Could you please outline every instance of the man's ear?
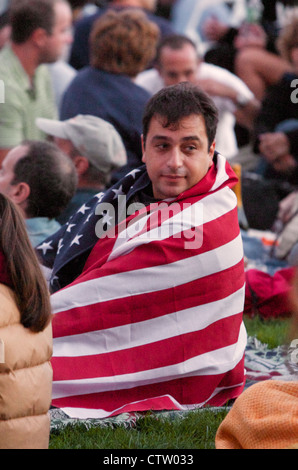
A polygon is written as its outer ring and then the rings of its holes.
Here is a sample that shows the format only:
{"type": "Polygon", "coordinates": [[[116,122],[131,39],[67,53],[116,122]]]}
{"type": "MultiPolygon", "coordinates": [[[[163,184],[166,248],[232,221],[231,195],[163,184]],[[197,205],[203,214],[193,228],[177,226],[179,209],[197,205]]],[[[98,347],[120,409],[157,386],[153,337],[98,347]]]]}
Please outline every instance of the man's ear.
{"type": "Polygon", "coordinates": [[[40,27],[41,28],[38,28],[32,33],[31,38],[32,42],[39,47],[41,47],[42,48],[45,44],[45,42],[48,38],[48,34],[45,29],[40,27]]]}
{"type": "Polygon", "coordinates": [[[209,153],[210,163],[209,168],[212,165],[213,161],[214,154],[215,150],[215,146],[216,144],[215,140],[214,140],[209,149],[209,153]]]}
{"type": "Polygon", "coordinates": [[[83,156],[77,156],[73,158],[74,165],[75,165],[78,176],[84,175],[87,171],[89,167],[89,162],[87,158],[83,156]]]}
{"type": "Polygon", "coordinates": [[[10,197],[13,201],[16,204],[20,206],[24,204],[27,200],[30,194],[30,189],[29,185],[25,182],[21,182],[11,186],[10,197]]]}
{"type": "Polygon", "coordinates": [[[146,162],[145,149],[145,142],[143,134],[141,136],[142,152],[142,162],[144,163],[146,162]]]}

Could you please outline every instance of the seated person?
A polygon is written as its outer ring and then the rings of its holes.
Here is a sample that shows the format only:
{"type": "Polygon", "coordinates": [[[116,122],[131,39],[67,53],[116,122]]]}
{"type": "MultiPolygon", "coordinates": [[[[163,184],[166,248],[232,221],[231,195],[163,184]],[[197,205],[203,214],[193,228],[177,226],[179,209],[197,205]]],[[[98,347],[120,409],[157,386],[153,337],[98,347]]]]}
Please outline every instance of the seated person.
{"type": "Polygon", "coordinates": [[[255,123],[255,151],[260,154],[264,161],[262,166],[264,176],[268,178],[277,178],[287,180],[296,185],[298,184],[298,155],[297,142],[298,120],[297,106],[298,72],[298,16],[291,21],[291,23],[283,31],[279,37],[278,46],[282,56],[292,64],[293,72],[284,74],[280,81],[268,90],[264,99],[255,123]]]}
{"type": "Polygon", "coordinates": [[[53,270],[51,277],[54,339],[53,370],[53,404],[72,416],[102,417],[127,411],[188,408],[207,405],[220,406],[241,394],[244,384],[244,355],[246,335],[242,320],[244,297],[244,269],[242,243],[238,221],[237,200],[232,188],[237,179],[226,159],[215,151],[215,137],[218,118],[217,110],[209,96],[189,82],[164,88],[150,99],[144,113],[142,143],[144,165],[133,171],[101,196],[97,196],[87,204],[86,211],[73,217],[68,225],[37,248],[44,264],[53,270]]]}
{"type": "Polygon", "coordinates": [[[73,162],[55,145],[47,142],[35,141],[25,141],[10,151],[3,160],[0,176],[0,193],[10,197],[15,204],[19,207],[24,217],[29,237],[34,247],[59,229],[60,225],[55,219],[65,208],[75,193],[77,182],[77,175],[73,162]]]}
{"type": "Polygon", "coordinates": [[[259,103],[244,82],[235,75],[223,68],[204,62],[199,58],[195,45],[188,37],[181,35],[172,35],[161,41],[157,49],[155,68],[141,73],[136,77],[136,83],[144,88],[152,94],[156,92],[162,87],[175,84],[184,81],[189,81],[199,86],[205,91],[210,94],[219,111],[219,120],[216,138],[216,149],[228,159],[234,157],[238,152],[237,138],[235,132],[236,121],[247,129],[252,129],[254,119],[259,109],[259,103]]]}
{"type": "Polygon", "coordinates": [[[50,137],[61,150],[69,156],[74,163],[78,176],[78,183],[76,192],[67,207],[56,219],[62,224],[66,222],[81,206],[95,195],[110,186],[113,173],[126,164],[127,160],[125,148],[121,137],[114,127],[108,122],[95,116],[85,115],[79,115],[68,120],[62,121],[50,120],[42,118],[37,119],[36,124],[42,130],[50,137]]]}
{"type": "Polygon", "coordinates": [[[109,11],[100,17],[95,24],[90,37],[91,65],[80,70],[66,91],[62,103],[60,117],[62,121],[74,117],[79,114],[85,114],[97,116],[111,123],[120,134],[126,149],[128,162],[126,167],[118,178],[141,164],[141,146],[140,139],[142,120],[142,115],[144,107],[150,96],[145,90],[134,83],[135,76],[154,58],[158,36],[158,29],[156,25],[148,20],[142,12],[126,9],[120,13],[109,11]]]}
{"type": "Polygon", "coordinates": [[[44,279],[35,253],[29,240],[22,215],[10,198],[0,194],[0,327],[1,331],[0,346],[0,387],[1,391],[0,410],[0,449],[47,449],[49,444],[50,424],[49,410],[51,402],[52,380],[53,373],[50,361],[52,353],[52,331],[51,318],[52,314],[48,289],[44,279]]]}
{"type": "Polygon", "coordinates": [[[109,1],[100,3],[104,3],[93,13],[78,19],[74,25],[74,38],[71,50],[69,63],[76,69],[81,69],[86,66],[90,65],[90,57],[89,40],[91,32],[96,21],[109,10],[116,12],[126,11],[132,8],[136,9],[144,13],[147,19],[154,23],[158,28],[161,38],[173,32],[172,22],[154,13],[156,5],[156,0],[107,0],[109,1]]]}

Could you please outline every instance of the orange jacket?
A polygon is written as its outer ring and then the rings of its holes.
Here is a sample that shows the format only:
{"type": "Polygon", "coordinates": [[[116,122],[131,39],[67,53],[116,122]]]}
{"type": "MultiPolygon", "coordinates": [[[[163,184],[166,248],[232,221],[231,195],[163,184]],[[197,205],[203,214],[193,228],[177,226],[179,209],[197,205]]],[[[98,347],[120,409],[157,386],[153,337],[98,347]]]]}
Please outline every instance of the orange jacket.
{"type": "Polygon", "coordinates": [[[52,328],[50,323],[41,333],[34,333],[20,324],[20,314],[15,302],[13,291],[7,286],[0,284],[0,449],[47,449],[49,443],[50,419],[48,411],[51,403],[52,379],[52,368],[49,361],[52,355],[52,328]]]}
{"type": "Polygon", "coordinates": [[[215,443],[217,449],[281,449],[298,448],[298,381],[271,380],[267,380],[253,385],[244,391],[237,399],[228,414],[219,427],[216,436],[215,443]]]}

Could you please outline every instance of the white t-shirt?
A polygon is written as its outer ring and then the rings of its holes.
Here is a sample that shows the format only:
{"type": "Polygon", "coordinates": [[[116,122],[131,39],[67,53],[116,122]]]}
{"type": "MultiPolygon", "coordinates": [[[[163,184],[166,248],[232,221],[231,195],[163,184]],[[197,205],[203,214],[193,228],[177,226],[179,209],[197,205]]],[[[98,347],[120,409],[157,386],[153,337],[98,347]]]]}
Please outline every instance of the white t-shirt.
{"type": "MultiPolygon", "coordinates": [[[[216,150],[218,151],[228,159],[236,155],[238,151],[237,141],[234,128],[236,120],[234,114],[236,107],[231,99],[217,96],[213,96],[213,100],[219,112],[219,120],[216,137],[216,150]]],[[[209,63],[201,62],[198,67],[197,79],[211,79],[222,83],[232,88],[242,96],[250,100],[254,98],[254,95],[244,82],[234,74],[223,68],[209,63]]],[[[151,69],[143,72],[138,75],[135,80],[136,84],[146,89],[150,94],[154,94],[164,87],[164,82],[156,69],[151,69]]]]}

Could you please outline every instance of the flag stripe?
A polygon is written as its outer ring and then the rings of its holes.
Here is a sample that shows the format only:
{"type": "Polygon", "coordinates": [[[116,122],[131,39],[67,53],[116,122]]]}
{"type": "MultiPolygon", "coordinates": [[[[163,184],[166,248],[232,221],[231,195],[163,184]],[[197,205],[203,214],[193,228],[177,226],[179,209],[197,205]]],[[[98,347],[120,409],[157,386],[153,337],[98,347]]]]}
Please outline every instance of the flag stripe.
{"type": "Polygon", "coordinates": [[[72,357],[103,354],[108,350],[110,352],[124,350],[128,343],[131,348],[165,339],[195,331],[201,330],[224,318],[228,318],[242,311],[243,305],[243,287],[242,289],[223,299],[190,308],[135,323],[130,323],[108,329],[103,329],[75,335],[69,337],[66,346],[63,337],[58,338],[54,338],[55,356],[72,357]]]}
{"type": "Polygon", "coordinates": [[[64,398],[57,398],[54,402],[55,406],[62,408],[67,414],[74,417],[88,418],[103,418],[117,414],[132,411],[179,409],[189,409],[206,405],[213,406],[221,406],[230,399],[235,398],[240,394],[243,389],[243,358],[230,373],[216,376],[202,376],[185,378],[128,389],[124,389],[120,391],[113,391],[82,395],[72,396],[64,398]],[[229,385],[222,385],[224,377],[228,377],[229,381],[229,385]],[[197,400],[198,394],[198,389],[200,391],[201,402],[197,400]],[[165,389],[169,392],[166,396],[163,392],[165,389]]]}
{"type": "Polygon", "coordinates": [[[110,376],[68,380],[55,381],[55,389],[53,393],[53,398],[67,396],[93,393],[116,390],[128,389],[145,385],[152,384],[156,382],[160,383],[185,377],[198,376],[215,376],[229,371],[232,367],[236,366],[241,359],[243,354],[243,347],[246,343],[246,332],[243,325],[240,330],[240,335],[236,344],[217,349],[186,360],[182,362],[153,369],[124,374],[120,376],[114,375],[110,376]]]}
{"type": "MultiPolygon", "coordinates": [[[[223,299],[223,308],[227,308],[227,303],[224,299],[229,298],[234,292],[241,291],[244,285],[243,272],[243,259],[238,264],[227,270],[220,271],[214,275],[205,277],[201,279],[196,279],[192,282],[160,291],[145,294],[144,302],[140,301],[142,296],[127,297],[123,303],[123,299],[118,299],[107,302],[85,306],[82,308],[75,308],[59,313],[59,331],[56,327],[56,317],[53,318],[53,324],[55,331],[55,336],[54,343],[56,343],[58,337],[68,336],[68,340],[65,344],[67,349],[68,341],[71,341],[71,336],[88,332],[103,330],[128,324],[133,326],[135,322],[144,321],[183,310],[198,307],[223,299]],[[210,285],[211,279],[216,286],[216,290],[211,290],[210,285]],[[226,276],[229,276],[230,282],[226,282],[226,276]],[[154,309],[150,306],[154,305],[154,309]]],[[[63,337],[60,343],[64,343],[63,337]]]]}
{"type": "MultiPolygon", "coordinates": [[[[202,330],[179,334],[179,328],[176,328],[176,337],[164,338],[153,343],[146,343],[136,346],[133,345],[129,348],[98,354],[95,353],[89,356],[61,357],[53,358],[53,362],[54,370],[59,370],[59,361],[63,361],[67,373],[63,375],[63,380],[74,379],[84,379],[99,375],[103,377],[118,376],[128,373],[140,372],[144,370],[148,369],[148,355],[150,355],[150,370],[168,366],[179,363],[200,355],[210,353],[214,348],[214,340],[206,341],[206,337],[217,337],[217,349],[223,348],[228,345],[232,345],[238,341],[238,333],[242,319],[242,315],[238,314],[231,318],[221,320],[216,322],[202,330]],[[223,329],[228,327],[232,325],[228,337],[223,338],[220,334],[223,329]]],[[[55,372],[54,380],[59,382],[59,376],[55,372]]],[[[107,333],[107,346],[109,349],[109,336],[107,333]]],[[[131,343],[127,341],[126,346],[131,343]]]]}
{"type": "Polygon", "coordinates": [[[81,307],[99,302],[104,302],[115,299],[157,291],[172,287],[173,279],[172,272],[179,272],[180,277],[176,279],[176,285],[187,283],[202,276],[201,272],[206,276],[210,275],[233,266],[241,261],[242,257],[242,241],[240,233],[235,239],[223,246],[218,247],[214,250],[172,263],[165,265],[151,267],[142,269],[139,273],[135,270],[131,272],[121,272],[107,276],[103,278],[98,278],[72,285],[65,290],[60,291],[52,296],[52,308],[54,314],[75,307],[81,307]]]}

